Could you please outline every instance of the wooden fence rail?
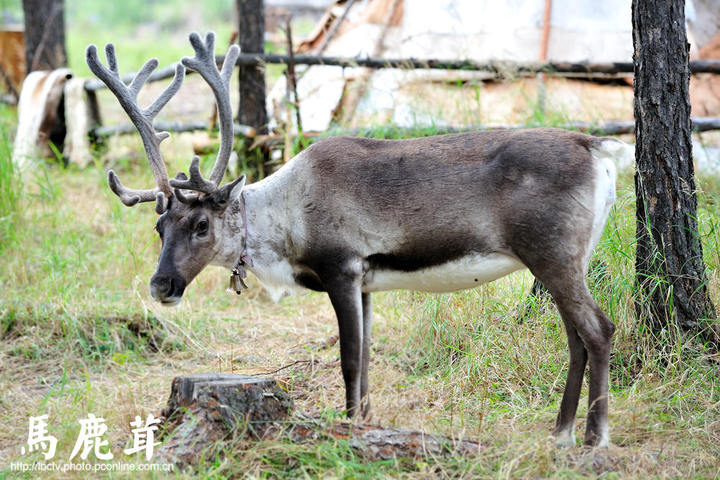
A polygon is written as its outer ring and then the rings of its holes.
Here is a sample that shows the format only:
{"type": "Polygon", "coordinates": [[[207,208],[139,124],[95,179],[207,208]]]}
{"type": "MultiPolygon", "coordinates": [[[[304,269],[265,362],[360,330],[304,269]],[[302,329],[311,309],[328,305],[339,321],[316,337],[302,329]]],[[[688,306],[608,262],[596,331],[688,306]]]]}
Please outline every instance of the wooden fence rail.
{"type": "MultiPolygon", "coordinates": [[[[575,122],[558,125],[559,128],[564,128],[597,135],[612,135],[629,134],[635,132],[635,121],[611,121],[603,123],[575,122]]],[[[160,121],[153,123],[157,131],[185,132],[209,129],[209,122],[205,121],[187,122],[171,122],[160,121]]],[[[438,134],[457,133],[478,130],[491,130],[528,128],[524,125],[471,125],[467,126],[445,126],[433,128],[434,133],[438,134]]],[[[98,138],[135,133],[135,127],[129,124],[113,126],[101,126],[91,129],[91,137],[98,138]]],[[[691,117],[692,131],[697,132],[720,130],[720,118],[716,117],[691,117]]],[[[331,131],[333,135],[367,136],[373,133],[373,128],[357,128],[353,129],[331,131]]],[[[235,123],[234,128],[234,135],[253,139],[257,133],[252,127],[235,123]]],[[[284,135],[270,135],[263,138],[260,143],[269,147],[280,147],[284,141],[284,135]]],[[[393,127],[393,131],[410,133],[423,131],[422,127],[407,128],[393,127]]],[[[302,136],[309,139],[316,139],[327,135],[327,132],[307,132],[302,136]]]]}
{"type": "MultiPolygon", "coordinates": [[[[635,121],[612,121],[603,123],[575,122],[558,125],[556,127],[574,130],[596,135],[611,135],[630,134],[635,132],[635,121]]],[[[477,125],[469,126],[442,126],[433,128],[433,134],[440,134],[457,133],[480,130],[500,130],[529,128],[525,125],[495,125],[491,126],[477,125]]],[[[319,139],[329,134],[336,135],[364,136],[373,135],[373,128],[354,128],[356,129],[340,130],[328,132],[310,132],[303,134],[306,139],[319,139]]],[[[691,117],[693,132],[701,132],[720,129],[720,118],[714,117],[691,117]]],[[[281,134],[265,138],[263,143],[269,147],[277,147],[283,144],[284,138],[281,134]]],[[[390,127],[393,132],[400,133],[404,132],[409,134],[423,132],[423,127],[406,128],[402,127],[390,127]]]]}
{"type": "MultiPolygon", "coordinates": [[[[478,62],[466,60],[359,58],[352,58],[305,55],[261,54],[240,54],[236,66],[260,66],[264,64],[327,65],[349,68],[364,67],[375,69],[387,68],[453,70],[485,72],[496,78],[512,78],[520,76],[531,76],[541,72],[561,76],[615,76],[633,73],[633,64],[629,62],[590,63],[586,62],[531,62],[527,63],[507,61],[478,62]]],[[[612,135],[634,133],[634,121],[615,121],[600,124],[581,122],[570,123],[562,127],[590,133],[612,135]]],[[[209,122],[196,121],[187,123],[171,122],[159,122],[155,126],[160,130],[180,132],[209,129],[209,122]]],[[[135,131],[131,125],[101,126],[100,115],[96,114],[97,126],[91,132],[92,138],[101,138],[116,134],[127,134],[135,131]]],[[[693,74],[704,73],[720,74],[720,60],[699,60],[690,62],[690,69],[693,74]]],[[[697,117],[692,119],[693,131],[720,130],[720,118],[697,117]]],[[[100,80],[87,80],[84,86],[92,105],[98,110],[95,92],[107,87],[100,80]]],[[[436,133],[447,133],[480,129],[521,128],[516,125],[490,127],[484,126],[440,127],[436,133]]],[[[154,71],[146,81],[153,82],[173,77],[175,70],[175,64],[154,71]]],[[[257,130],[250,126],[235,124],[235,135],[253,138],[257,130]]],[[[274,146],[279,141],[270,135],[264,142],[266,146],[274,146]]],[[[124,82],[130,84],[136,73],[129,73],[121,77],[124,82]]],[[[369,129],[357,129],[343,132],[352,135],[360,135],[369,129]]],[[[224,56],[220,55],[215,58],[219,66],[223,63],[224,56]]],[[[310,138],[322,136],[318,131],[306,136],[310,138]]],[[[188,74],[195,73],[189,69],[188,74]]]]}
{"type": "MultiPolygon", "coordinates": [[[[302,55],[293,55],[294,65],[318,65],[339,66],[348,68],[357,67],[364,67],[376,69],[388,68],[454,70],[485,72],[499,78],[534,75],[541,72],[560,76],[629,74],[633,73],[633,64],[629,62],[590,63],[586,62],[534,62],[526,63],[507,61],[476,62],[471,60],[403,59],[368,58],[354,58],[302,55]]],[[[241,54],[235,65],[289,64],[291,60],[290,55],[272,54],[241,54]]],[[[720,60],[699,60],[690,62],[690,69],[693,74],[704,73],[720,74],[720,60]]],[[[148,79],[148,83],[172,77],[176,66],[171,65],[153,72],[148,79]]],[[[106,88],[100,80],[88,80],[85,84],[85,90],[94,91],[106,88]]],[[[123,82],[130,83],[134,77],[135,72],[122,76],[123,82]]],[[[216,56],[216,60],[220,66],[225,56],[216,56]]]]}
{"type": "MultiPolygon", "coordinates": [[[[178,122],[157,121],[153,125],[157,131],[180,132],[186,132],[202,130],[207,130],[211,129],[210,122],[206,121],[178,122]]],[[[135,126],[131,124],[122,124],[111,126],[98,126],[91,129],[90,136],[93,138],[103,138],[115,135],[133,134],[137,131],[135,126]]],[[[233,130],[234,135],[250,138],[255,137],[256,133],[254,128],[246,125],[242,125],[235,123],[233,130]]]]}

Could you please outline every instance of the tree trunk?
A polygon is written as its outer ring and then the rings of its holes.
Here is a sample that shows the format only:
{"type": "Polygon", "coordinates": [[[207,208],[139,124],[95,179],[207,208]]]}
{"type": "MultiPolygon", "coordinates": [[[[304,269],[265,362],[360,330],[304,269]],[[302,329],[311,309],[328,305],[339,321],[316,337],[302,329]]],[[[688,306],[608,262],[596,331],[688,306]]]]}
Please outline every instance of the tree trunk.
{"type": "Polygon", "coordinates": [[[67,66],[67,57],[65,43],[64,10],[64,0],[23,0],[26,58],[26,73],[37,70],[52,70],[67,66]]]}
{"type": "MultiPolygon", "coordinates": [[[[260,65],[239,65],[239,84],[240,96],[238,112],[238,122],[243,125],[253,126],[259,134],[266,134],[268,121],[266,109],[266,92],[264,66],[260,65]]],[[[265,31],[264,18],[264,0],[237,0],[237,8],[239,21],[238,30],[238,39],[242,53],[264,53],[264,35],[265,31]]]]}
{"type": "Polygon", "coordinates": [[[636,235],[637,239],[636,280],[639,293],[636,302],[636,314],[657,331],[677,327],[687,331],[705,331],[706,321],[716,316],[709,297],[696,216],[697,201],[691,150],[691,135],[689,89],[689,47],[686,36],[684,9],[684,0],[633,0],[632,5],[635,80],[634,86],[636,133],[636,157],[637,169],[635,177],[637,204],[636,235]]]}

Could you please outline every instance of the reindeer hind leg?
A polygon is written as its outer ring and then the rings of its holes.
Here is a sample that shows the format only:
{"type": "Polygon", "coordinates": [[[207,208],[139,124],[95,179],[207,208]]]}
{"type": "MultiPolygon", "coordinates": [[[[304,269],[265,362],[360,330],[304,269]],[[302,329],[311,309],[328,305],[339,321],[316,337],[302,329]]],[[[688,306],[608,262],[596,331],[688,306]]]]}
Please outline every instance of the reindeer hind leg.
{"type": "Polygon", "coordinates": [[[590,364],[588,414],[584,444],[605,447],[609,444],[607,419],[608,407],[609,358],[611,340],[614,330],[614,325],[594,301],[585,283],[584,269],[576,268],[571,275],[559,275],[549,279],[541,279],[551,292],[561,314],[567,332],[570,354],[570,364],[565,391],[563,397],[554,432],[560,444],[567,445],[574,444],[573,428],[586,362],[590,364]]]}

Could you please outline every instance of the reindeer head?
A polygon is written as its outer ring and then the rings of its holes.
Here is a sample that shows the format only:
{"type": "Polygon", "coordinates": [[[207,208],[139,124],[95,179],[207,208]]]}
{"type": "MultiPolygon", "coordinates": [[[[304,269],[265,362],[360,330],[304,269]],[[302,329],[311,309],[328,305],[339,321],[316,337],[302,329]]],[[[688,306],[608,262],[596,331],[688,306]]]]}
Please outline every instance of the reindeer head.
{"type": "Polygon", "coordinates": [[[221,250],[222,240],[228,228],[237,230],[237,226],[228,226],[225,220],[226,209],[240,198],[245,179],[244,175],[221,187],[221,182],[232,153],[233,139],[233,125],[229,94],[229,81],[240,50],[236,45],[230,46],[221,69],[217,69],[214,53],[214,35],[211,31],[203,41],[197,33],[190,34],[190,42],[196,52],[193,58],[184,57],[177,66],[172,82],[149,107],[142,109],[137,102],[137,94],[159,62],[155,59],[148,60],[127,87],[120,78],[113,44],[105,46],[108,68],[100,62],[95,45],[88,46],[85,59],[93,73],[106,84],[113,93],[139,132],[156,182],[156,187],[149,190],[130,189],[124,186],[112,170],[108,172],[108,185],[127,207],[141,202],[156,201],[155,211],[160,215],[156,227],[162,242],[162,249],[157,269],[150,282],[151,295],[163,304],[172,305],[179,303],[186,287],[203,268],[216,259],[221,250]],[[159,147],[161,142],[170,135],[166,132],[156,132],[153,126],[153,119],[178,90],[184,78],[186,67],[198,72],[210,86],[214,94],[218,110],[221,142],[219,151],[209,179],[205,179],[200,172],[198,156],[192,159],[188,177],[182,173],[170,180],[159,147]]]}

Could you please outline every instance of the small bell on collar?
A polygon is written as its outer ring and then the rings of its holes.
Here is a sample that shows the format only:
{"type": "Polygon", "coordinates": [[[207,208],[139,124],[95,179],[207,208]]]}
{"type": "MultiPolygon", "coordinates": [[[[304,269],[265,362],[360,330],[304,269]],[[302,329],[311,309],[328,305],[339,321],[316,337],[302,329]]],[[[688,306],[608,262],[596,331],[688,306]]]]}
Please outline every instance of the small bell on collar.
{"type": "Polygon", "coordinates": [[[239,263],[232,271],[232,276],[231,274],[229,288],[239,295],[241,294],[242,290],[248,289],[248,287],[244,280],[248,276],[245,270],[239,263]]]}

